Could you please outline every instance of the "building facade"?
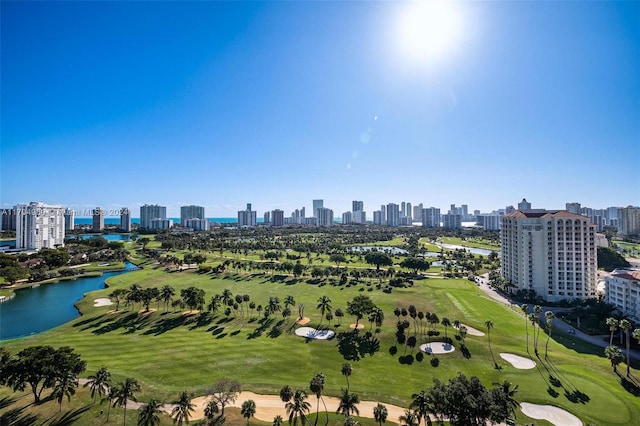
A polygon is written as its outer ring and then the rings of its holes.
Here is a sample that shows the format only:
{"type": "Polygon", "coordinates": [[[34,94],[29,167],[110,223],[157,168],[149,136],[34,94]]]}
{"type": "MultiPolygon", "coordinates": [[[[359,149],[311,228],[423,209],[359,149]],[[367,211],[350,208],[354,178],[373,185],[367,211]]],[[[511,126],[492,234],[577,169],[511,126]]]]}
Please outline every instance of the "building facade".
{"type": "Polygon", "coordinates": [[[131,232],[131,213],[129,209],[125,207],[120,210],[120,225],[119,227],[122,231],[127,232],[131,232]]]}
{"type": "Polygon", "coordinates": [[[422,210],[422,226],[426,228],[431,228],[440,227],[441,217],[440,208],[430,207],[430,208],[426,208],[422,210]]]}
{"type": "Polygon", "coordinates": [[[319,217],[318,216],[317,210],[324,207],[322,199],[316,199],[312,201],[313,213],[313,217],[315,218],[319,217]]]}
{"type": "Polygon", "coordinates": [[[334,218],[334,214],[332,209],[326,208],[318,208],[316,212],[317,214],[316,222],[316,226],[329,227],[333,226],[334,218]]]}
{"type": "Polygon", "coordinates": [[[348,225],[352,223],[352,213],[349,211],[342,213],[342,224],[344,225],[348,225]]]}
{"type": "Polygon", "coordinates": [[[210,223],[209,219],[203,218],[192,218],[190,219],[186,219],[184,223],[181,222],[182,225],[195,231],[206,231],[210,230],[210,223]]]}
{"type": "Polygon", "coordinates": [[[73,231],[75,228],[75,212],[73,209],[67,208],[66,207],[64,216],[65,224],[65,231],[73,231]]]}
{"type": "Polygon", "coordinates": [[[172,219],[168,219],[154,218],[155,219],[151,219],[150,228],[148,228],[152,230],[156,230],[171,229],[173,226],[173,221],[172,219]]]}
{"type": "Polygon", "coordinates": [[[146,204],[140,207],[140,228],[151,229],[151,221],[154,219],[166,219],[166,207],[157,205],[150,205],[146,204]]]}
{"type": "Polygon", "coordinates": [[[65,232],[64,221],[65,208],[61,206],[47,205],[43,203],[32,202],[28,204],[20,204],[16,206],[16,249],[39,250],[43,248],[54,248],[64,245],[65,232]]]}
{"type": "Polygon", "coordinates": [[[629,206],[624,208],[619,208],[617,214],[618,214],[619,234],[624,236],[633,235],[640,235],[640,207],[629,206]]]}
{"type": "Polygon", "coordinates": [[[101,232],[104,228],[104,211],[99,207],[97,207],[93,210],[92,215],[92,231],[97,232],[101,232]]]}
{"type": "Polygon", "coordinates": [[[550,211],[542,209],[512,212],[501,217],[501,274],[516,290],[533,291],[547,301],[558,301],[564,299],[588,299],[596,296],[596,281],[597,259],[595,240],[595,227],[587,217],[561,210],[550,211]]]}
{"type": "Polygon", "coordinates": [[[204,207],[200,206],[191,205],[189,206],[181,206],[180,210],[181,212],[180,219],[180,223],[184,225],[187,219],[205,219],[205,211],[204,207]]]}
{"type": "Polygon", "coordinates": [[[443,226],[444,228],[455,229],[460,229],[462,226],[462,215],[460,214],[446,214],[441,216],[442,218],[443,226]]]}
{"type": "Polygon", "coordinates": [[[271,226],[276,227],[280,227],[284,226],[284,211],[279,209],[276,209],[271,212],[271,226]]]}
{"type": "Polygon", "coordinates": [[[1,216],[2,214],[0,225],[0,230],[5,231],[15,231],[16,229],[17,218],[16,213],[16,209],[15,205],[13,208],[1,209],[1,216]]]}
{"type": "Polygon", "coordinates": [[[252,210],[252,206],[251,203],[247,203],[247,206],[245,210],[238,211],[238,227],[255,227],[257,223],[257,212],[252,210]]]}
{"type": "Polygon", "coordinates": [[[398,204],[390,203],[386,205],[386,225],[396,227],[400,225],[400,207],[398,204]]]}
{"type": "Polygon", "coordinates": [[[605,301],[615,306],[618,311],[625,317],[636,323],[640,323],[640,270],[636,269],[616,269],[605,278],[605,301]]]}

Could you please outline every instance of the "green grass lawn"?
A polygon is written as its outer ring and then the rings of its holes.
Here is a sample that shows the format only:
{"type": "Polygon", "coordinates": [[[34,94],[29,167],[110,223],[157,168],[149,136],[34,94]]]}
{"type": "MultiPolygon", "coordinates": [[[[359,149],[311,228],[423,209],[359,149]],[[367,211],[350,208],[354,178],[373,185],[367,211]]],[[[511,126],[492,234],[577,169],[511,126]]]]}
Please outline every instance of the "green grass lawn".
{"type": "MultiPolygon", "coordinates": [[[[51,331],[3,343],[4,348],[14,353],[27,346],[41,344],[72,346],[89,363],[85,377],[104,365],[110,370],[116,382],[128,377],[135,377],[142,385],[141,400],[157,397],[168,402],[184,389],[201,396],[213,382],[224,376],[239,380],[245,390],[274,394],[284,385],[306,389],[312,376],[319,372],[326,374],[325,394],[337,396],[346,383],[339,370],[345,361],[338,351],[335,341],[307,341],[288,332],[292,327],[297,307],[291,319],[274,318],[264,326],[252,315],[226,318],[222,313],[210,319],[159,309],[149,315],[138,315],[138,308],[108,314],[113,307],[93,307],[93,299],[106,296],[115,288],[127,288],[133,284],[160,287],[168,283],[178,290],[193,286],[204,288],[208,298],[228,287],[234,294],[249,294],[252,301],[265,305],[269,297],[293,295],[298,303],[305,303],[305,316],[311,317],[311,326],[320,323],[320,315],[315,306],[320,295],[331,297],[333,309],[346,307],[346,302],[359,294],[369,295],[384,311],[386,319],[379,335],[380,351],[353,363],[354,370],[350,380],[351,389],[363,400],[373,400],[407,406],[413,393],[431,386],[433,377],[445,381],[459,372],[478,376],[487,387],[507,379],[520,387],[516,400],[556,405],[568,410],[588,424],[609,425],[633,424],[640,415],[640,398],[625,390],[600,350],[585,344],[576,344],[573,337],[556,330],[549,346],[550,361],[544,361],[544,332],[540,333],[542,360],[535,359],[538,367],[531,370],[517,370],[498,356],[501,351],[527,356],[524,318],[517,310],[494,302],[469,281],[433,278],[417,281],[412,288],[394,289],[390,295],[364,286],[341,287],[328,285],[313,285],[291,279],[273,282],[270,275],[202,275],[194,271],[170,272],[148,267],[143,270],[113,277],[107,282],[111,288],[90,293],[77,305],[84,316],[51,331]],[[418,310],[432,312],[486,331],[485,320],[491,320],[496,327],[491,331],[492,354],[489,350],[487,337],[467,336],[466,343],[471,357],[465,358],[459,349],[449,355],[439,355],[440,365],[434,368],[427,357],[421,362],[401,364],[399,360],[405,349],[401,345],[396,356],[389,353],[394,341],[396,317],[392,314],[395,307],[407,307],[414,303],[418,310]],[[493,368],[492,352],[501,370],[493,368]]],[[[346,316],[338,328],[333,320],[331,326],[338,332],[344,332],[355,319],[346,316]]],[[[518,423],[544,424],[518,413],[518,423]]]]}
{"type": "Polygon", "coordinates": [[[456,237],[439,237],[438,242],[445,244],[451,244],[463,246],[473,248],[478,248],[499,251],[500,245],[491,241],[484,239],[478,238],[464,239],[456,237]]]}

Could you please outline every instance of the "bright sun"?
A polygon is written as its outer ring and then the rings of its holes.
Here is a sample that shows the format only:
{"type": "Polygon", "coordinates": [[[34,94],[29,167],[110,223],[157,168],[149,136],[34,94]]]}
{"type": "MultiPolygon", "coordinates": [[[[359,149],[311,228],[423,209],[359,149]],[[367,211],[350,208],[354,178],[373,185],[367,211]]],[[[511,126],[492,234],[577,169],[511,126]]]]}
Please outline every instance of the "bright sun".
{"type": "Polygon", "coordinates": [[[424,0],[411,3],[400,18],[399,29],[400,47],[407,56],[417,60],[430,62],[450,52],[455,46],[461,36],[462,24],[460,14],[454,2],[445,0],[424,0]]]}

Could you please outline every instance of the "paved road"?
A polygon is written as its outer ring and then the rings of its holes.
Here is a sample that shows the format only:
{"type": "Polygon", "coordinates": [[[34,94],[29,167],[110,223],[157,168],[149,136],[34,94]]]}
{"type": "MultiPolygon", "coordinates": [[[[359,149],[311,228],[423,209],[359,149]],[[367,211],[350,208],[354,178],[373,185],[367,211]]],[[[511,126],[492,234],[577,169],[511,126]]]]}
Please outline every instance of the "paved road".
{"type": "MultiPolygon", "coordinates": [[[[600,347],[604,348],[608,346],[608,335],[600,335],[592,336],[580,331],[556,316],[553,321],[554,328],[565,332],[571,329],[575,330],[574,337],[600,347]]],[[[518,303],[509,299],[503,295],[497,292],[489,286],[488,274],[484,274],[475,278],[479,288],[496,301],[510,305],[518,303]]],[[[568,311],[571,308],[563,308],[543,306],[543,312],[550,311],[556,314],[568,311]]],[[[640,353],[634,350],[630,350],[630,357],[635,360],[640,362],[640,353]]],[[[626,355],[626,347],[618,345],[622,351],[626,355]]],[[[614,345],[616,339],[614,337],[614,345]]]]}

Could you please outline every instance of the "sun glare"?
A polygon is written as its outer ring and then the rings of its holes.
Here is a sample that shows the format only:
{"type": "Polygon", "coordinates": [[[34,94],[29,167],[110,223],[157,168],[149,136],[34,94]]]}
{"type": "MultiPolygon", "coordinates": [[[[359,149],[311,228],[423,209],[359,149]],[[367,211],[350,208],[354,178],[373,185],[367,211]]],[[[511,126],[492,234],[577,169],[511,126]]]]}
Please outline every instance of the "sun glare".
{"type": "Polygon", "coordinates": [[[430,62],[451,52],[460,38],[462,27],[461,16],[454,2],[443,0],[424,0],[410,3],[401,16],[399,23],[399,42],[404,54],[416,60],[430,62]]]}

